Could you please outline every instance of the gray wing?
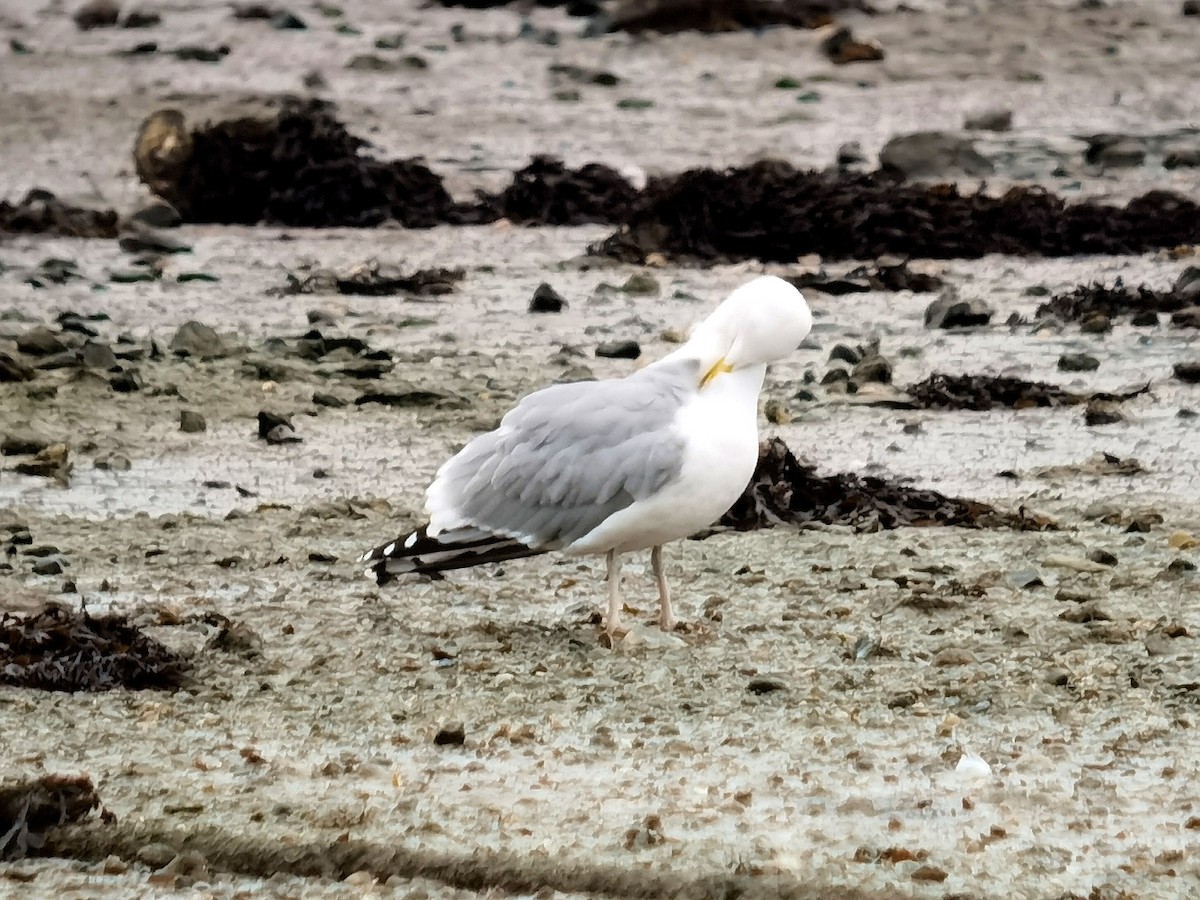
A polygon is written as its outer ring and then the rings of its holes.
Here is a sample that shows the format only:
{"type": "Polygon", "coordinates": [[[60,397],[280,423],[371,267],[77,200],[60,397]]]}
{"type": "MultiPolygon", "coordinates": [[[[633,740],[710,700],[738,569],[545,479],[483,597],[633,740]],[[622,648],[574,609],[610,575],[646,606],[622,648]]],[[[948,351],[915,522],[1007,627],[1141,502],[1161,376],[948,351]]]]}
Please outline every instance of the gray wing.
{"type": "Polygon", "coordinates": [[[563,547],[591,531],[612,514],[658,491],[680,473],[685,442],[675,425],[676,413],[695,392],[698,381],[698,362],[684,360],[646,368],[623,379],[555,385],[527,396],[505,416],[498,429],[475,439],[443,467],[428,494],[429,509],[440,530],[471,528],[518,539],[533,548],[552,549],[563,547]]]}

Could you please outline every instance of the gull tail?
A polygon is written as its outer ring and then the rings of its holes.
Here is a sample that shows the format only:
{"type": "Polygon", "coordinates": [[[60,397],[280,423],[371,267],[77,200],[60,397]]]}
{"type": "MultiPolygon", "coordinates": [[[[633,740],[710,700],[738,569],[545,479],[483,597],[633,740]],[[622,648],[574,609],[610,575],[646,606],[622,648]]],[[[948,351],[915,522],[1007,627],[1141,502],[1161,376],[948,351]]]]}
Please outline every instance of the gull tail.
{"type": "Polygon", "coordinates": [[[428,533],[428,525],[402,536],[392,542],[375,548],[362,556],[359,561],[369,563],[367,571],[382,586],[400,574],[415,573],[437,578],[444,572],[484,564],[539,555],[545,551],[532,548],[512,538],[495,535],[477,528],[467,527],[441,533],[432,538],[428,533]]]}

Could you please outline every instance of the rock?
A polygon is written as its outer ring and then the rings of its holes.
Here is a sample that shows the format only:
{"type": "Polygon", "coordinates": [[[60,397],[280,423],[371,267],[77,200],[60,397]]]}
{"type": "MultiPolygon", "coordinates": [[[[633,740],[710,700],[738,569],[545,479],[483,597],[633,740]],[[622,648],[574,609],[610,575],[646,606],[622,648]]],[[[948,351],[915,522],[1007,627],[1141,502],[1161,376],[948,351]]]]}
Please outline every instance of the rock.
{"type": "Polygon", "coordinates": [[[821,50],[828,59],[838,65],[860,62],[880,61],[885,58],[884,50],[878,42],[857,40],[849,28],[834,26],[832,32],[821,41],[821,50]]]}
{"type": "Polygon", "coordinates": [[[48,445],[38,452],[32,461],[18,463],[14,468],[18,473],[28,475],[53,478],[65,484],[68,480],[71,467],[69,450],[66,444],[57,443],[48,445]]]}
{"type": "Polygon", "coordinates": [[[849,169],[866,163],[867,159],[860,143],[856,141],[850,141],[839,146],[835,157],[835,163],[839,169],[849,169]]]}
{"type": "Polygon", "coordinates": [[[389,73],[396,72],[401,66],[394,60],[383,58],[374,54],[357,54],[344,65],[348,71],[378,73],[389,73]]]}
{"type": "Polygon", "coordinates": [[[169,345],[169,349],[178,356],[185,356],[203,359],[224,356],[227,351],[224,342],[213,328],[200,322],[192,320],[181,326],[176,332],[169,345]]]}
{"type": "Polygon", "coordinates": [[[1183,16],[1190,17],[1200,16],[1200,0],[1184,0],[1181,11],[1183,16]]]}
{"type": "Polygon", "coordinates": [[[463,723],[459,722],[451,722],[442,726],[436,734],[433,741],[435,745],[442,746],[462,746],[465,742],[465,727],[463,723]]]}
{"type": "Polygon", "coordinates": [[[1021,589],[1025,590],[1037,587],[1044,587],[1045,583],[1036,570],[1031,568],[1011,571],[1007,574],[1005,579],[1010,586],[1016,589],[1021,589]]]}
{"type": "Polygon", "coordinates": [[[1123,421],[1125,417],[1121,411],[1119,405],[1114,402],[1097,398],[1090,399],[1085,408],[1085,424],[1089,426],[1096,426],[1112,424],[1123,421]]]}
{"type": "Polygon", "coordinates": [[[1195,328],[1200,329],[1200,305],[1192,306],[1172,314],[1171,319],[1172,325],[1179,327],[1195,328]]]}
{"type": "Polygon", "coordinates": [[[430,407],[457,408],[463,405],[461,400],[448,393],[418,388],[411,388],[406,390],[398,390],[387,392],[375,392],[363,394],[356,398],[355,405],[361,406],[369,404],[376,404],[393,407],[430,407]]]}
{"type": "Polygon", "coordinates": [[[45,326],[38,326],[17,337],[16,345],[18,350],[27,355],[41,357],[63,352],[68,349],[67,344],[62,341],[58,334],[45,326]]]}
{"type": "Polygon", "coordinates": [[[31,455],[39,453],[51,444],[50,440],[33,432],[9,432],[0,443],[0,455],[31,455]]]}
{"type": "Polygon", "coordinates": [[[644,273],[633,273],[620,288],[623,293],[634,295],[657,295],[660,291],[659,282],[651,275],[644,273]]]}
{"type": "Polygon", "coordinates": [[[559,313],[568,306],[567,301],[546,282],[542,282],[536,289],[529,303],[528,310],[533,313],[559,313]]]}
{"type": "Polygon", "coordinates": [[[127,29],[141,29],[153,27],[160,25],[162,21],[161,15],[157,13],[138,10],[134,10],[126,14],[125,18],[120,23],[120,27],[127,29]]]}
{"type": "Polygon", "coordinates": [[[1112,322],[1109,316],[1102,313],[1094,313],[1083,320],[1080,326],[1081,332],[1089,334],[1101,334],[1106,333],[1112,330],[1112,322]]]}
{"type": "Polygon", "coordinates": [[[93,460],[93,467],[100,470],[117,471],[129,471],[132,467],[132,463],[128,456],[119,452],[113,451],[97,457],[93,460]]]}
{"type": "Polygon", "coordinates": [[[1200,266],[1188,266],[1180,273],[1172,287],[1172,292],[1194,302],[1200,299],[1200,266]]]}
{"type": "Polygon", "coordinates": [[[61,556],[56,555],[39,559],[33,564],[32,569],[33,574],[37,575],[48,576],[58,575],[63,572],[67,561],[61,556]]]}
{"type": "Polygon", "coordinates": [[[1130,321],[1132,326],[1137,327],[1156,327],[1159,323],[1159,317],[1156,312],[1148,310],[1136,313],[1132,316],[1130,321]]]}
{"type": "Polygon", "coordinates": [[[177,855],[176,850],[168,844],[159,842],[145,845],[136,852],[136,859],[150,868],[159,869],[171,862],[177,855]]]}
{"type": "Polygon", "coordinates": [[[1109,567],[1116,566],[1120,560],[1111,552],[1101,549],[1090,551],[1087,558],[1093,562],[1109,567]]]}
{"type": "Polygon", "coordinates": [[[312,398],[312,402],[317,405],[329,408],[342,408],[348,405],[348,402],[332,394],[324,392],[314,392],[312,398]]]}
{"type": "Polygon", "coordinates": [[[1165,150],[1163,158],[1163,167],[1169,170],[1180,168],[1195,168],[1200,167],[1200,147],[1176,147],[1165,150]]]}
{"type": "Polygon", "coordinates": [[[40,358],[37,363],[37,367],[42,370],[50,370],[72,368],[77,366],[79,361],[78,356],[73,352],[66,351],[62,352],[40,358]]]}
{"type": "Polygon", "coordinates": [[[940,328],[971,327],[987,325],[994,312],[982,299],[961,300],[953,290],[946,290],[926,308],[924,318],[925,326],[929,328],[940,328]]]}
{"type": "Polygon", "coordinates": [[[863,384],[869,382],[891,384],[893,373],[891,363],[883,357],[877,354],[866,357],[855,365],[851,373],[851,380],[858,384],[863,384]]]}
{"type": "Polygon", "coordinates": [[[881,168],[902,175],[907,178],[936,177],[957,174],[974,177],[992,174],[994,170],[991,162],[977,152],[971,140],[944,132],[930,131],[898,136],[888,141],[881,151],[879,159],[881,168]]]}
{"type": "Polygon", "coordinates": [[[198,433],[206,431],[207,425],[205,418],[198,412],[191,410],[180,410],[180,431],[187,433],[198,433]]]}
{"type": "Polygon", "coordinates": [[[151,228],[173,228],[181,224],[182,218],[179,212],[168,202],[160,198],[155,198],[141,206],[129,217],[132,221],[151,228]]]}
{"type": "Polygon", "coordinates": [[[1106,169],[1136,167],[1144,163],[1146,155],[1146,144],[1139,139],[1123,135],[1105,134],[1087,136],[1088,146],[1084,153],[1085,160],[1106,169]]]}
{"type": "Polygon", "coordinates": [[[118,239],[118,245],[122,251],[129,253],[173,254],[191,252],[191,246],[179,240],[169,237],[154,229],[132,222],[122,232],[118,239]]]}
{"type": "Polygon", "coordinates": [[[119,372],[115,374],[108,380],[112,390],[118,393],[129,393],[140,391],[144,385],[139,370],[134,367],[125,371],[119,372]]]}
{"type": "Polygon", "coordinates": [[[838,343],[831,350],[828,358],[830,362],[839,361],[844,361],[848,363],[852,366],[857,364],[863,357],[862,348],[853,348],[845,344],[838,343]]]}
{"type": "Polygon", "coordinates": [[[119,364],[117,358],[109,344],[88,339],[84,344],[79,353],[79,361],[85,368],[108,370],[119,364]]]}
{"type": "Polygon", "coordinates": [[[229,45],[219,45],[215,47],[208,47],[193,45],[183,45],[173,50],[172,55],[178,60],[212,63],[218,62],[230,53],[229,45]]]}
{"type": "Polygon", "coordinates": [[[625,359],[638,359],[641,354],[641,347],[636,341],[628,340],[621,340],[602,343],[596,347],[595,355],[602,358],[625,359]]]}
{"type": "Polygon", "coordinates": [[[91,0],[78,8],[74,14],[73,19],[78,28],[84,32],[98,28],[117,26],[120,14],[119,5],[111,0],[91,0]]]}
{"type": "Polygon", "coordinates": [[[1011,131],[1013,119],[1013,110],[1001,108],[986,110],[966,118],[964,126],[966,130],[977,130],[999,132],[1011,131]]]}
{"type": "Polygon", "coordinates": [[[1085,353],[1069,353],[1061,355],[1056,366],[1060,371],[1069,372],[1088,372],[1097,370],[1100,365],[1099,360],[1085,353]]]}
{"type": "Polygon", "coordinates": [[[1176,363],[1173,367],[1174,376],[1181,381],[1191,384],[1200,384],[1200,361],[1187,361],[1176,363]]]}
{"type": "Polygon", "coordinates": [[[34,370],[16,357],[0,350],[0,383],[7,382],[17,382],[33,380],[34,370]]]}
{"type": "Polygon", "coordinates": [[[306,23],[299,17],[290,11],[284,10],[280,10],[273,15],[270,20],[271,27],[277,30],[303,30],[307,29],[306,23]]]}
{"type": "Polygon", "coordinates": [[[257,415],[258,437],[270,444],[275,445],[287,443],[297,443],[302,440],[296,433],[289,417],[266,411],[260,411],[257,415]]]}

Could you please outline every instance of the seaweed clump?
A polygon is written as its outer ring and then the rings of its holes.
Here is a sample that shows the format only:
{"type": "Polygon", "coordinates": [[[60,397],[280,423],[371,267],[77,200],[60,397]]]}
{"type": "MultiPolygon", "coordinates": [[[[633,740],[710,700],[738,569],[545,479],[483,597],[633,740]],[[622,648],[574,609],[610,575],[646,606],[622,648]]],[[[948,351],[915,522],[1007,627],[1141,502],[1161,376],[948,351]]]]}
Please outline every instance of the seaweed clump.
{"type": "Polygon", "coordinates": [[[31,615],[23,616],[6,613],[0,616],[0,684],[41,690],[101,692],[120,688],[177,690],[184,682],[188,668],[184,658],[149,636],[122,615],[114,614],[93,617],[84,610],[76,611],[51,603],[31,615]]]}
{"type": "Polygon", "coordinates": [[[45,775],[37,778],[22,780],[16,783],[0,785],[0,859],[7,860],[19,859],[44,846],[43,834],[49,829],[80,820],[101,804],[90,778],[86,776],[45,775]]]}
{"type": "Polygon", "coordinates": [[[920,489],[895,480],[844,473],[828,476],[817,475],[816,467],[800,463],[781,440],[775,437],[762,442],[758,464],[745,492],[718,523],[742,532],[782,524],[801,525],[814,523],[849,526],[863,533],[904,527],[959,526],[978,528],[1006,527],[1027,530],[1043,530],[1054,527],[1049,520],[1021,512],[1009,514],[983,502],[950,497],[930,489],[920,489]]]}
{"type": "Polygon", "coordinates": [[[113,238],[117,236],[118,214],[114,209],[93,209],[74,206],[61,200],[49,191],[35,188],[29,191],[19,203],[13,204],[0,200],[0,232],[21,233],[41,233],[67,237],[96,238],[113,238]]]}
{"type": "Polygon", "coordinates": [[[1040,188],[1016,187],[999,196],[962,192],[953,184],[902,183],[878,172],[863,174],[798,170],[782,160],[764,160],[747,167],[720,170],[701,168],[649,180],[625,226],[593,248],[598,255],[641,264],[652,254],[707,263],[752,259],[787,263],[812,252],[826,259],[872,259],[887,254],[924,258],[977,258],[990,253],[1055,257],[1082,254],[1135,254],[1154,249],[1200,242],[1200,206],[1182,196],[1153,190],[1121,207],[1086,201],[1072,204],[1040,188]]]}

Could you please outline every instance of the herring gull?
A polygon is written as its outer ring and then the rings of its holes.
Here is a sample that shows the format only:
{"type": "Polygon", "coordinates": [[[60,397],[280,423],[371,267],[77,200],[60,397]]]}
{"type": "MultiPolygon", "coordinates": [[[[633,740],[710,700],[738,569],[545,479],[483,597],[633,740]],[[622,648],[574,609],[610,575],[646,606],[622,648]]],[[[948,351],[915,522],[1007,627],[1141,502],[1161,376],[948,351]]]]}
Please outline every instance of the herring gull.
{"type": "Polygon", "coordinates": [[[675,352],[623,378],[553,385],[524,397],[494,430],[476,437],[440,468],[425,497],[428,524],[362,555],[380,585],[403,573],[438,574],[449,570],[557,551],[570,555],[605,554],[607,563],[608,608],[605,624],[610,643],[620,631],[620,556],[625,553],[649,548],[659,595],[659,626],[671,631],[676,624],[663,567],[662,546],[712,525],[738,498],[751,478],[758,456],[758,399],[768,365],[795,352],[812,327],[811,311],[799,291],[783,279],[762,275],[734,290],[675,352]]]}

